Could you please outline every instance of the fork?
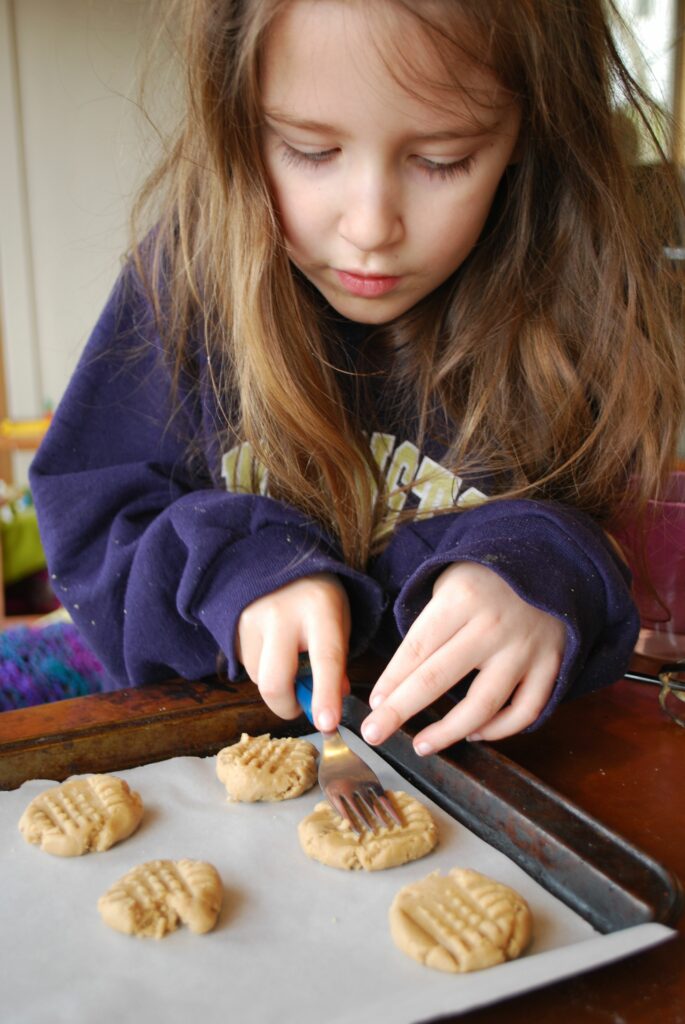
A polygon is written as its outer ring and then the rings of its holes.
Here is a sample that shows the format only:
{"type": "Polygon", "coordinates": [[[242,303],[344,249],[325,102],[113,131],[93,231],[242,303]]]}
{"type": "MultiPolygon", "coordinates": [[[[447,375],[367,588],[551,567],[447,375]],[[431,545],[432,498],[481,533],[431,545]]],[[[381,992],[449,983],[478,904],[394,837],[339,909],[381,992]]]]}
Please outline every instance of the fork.
{"type": "MultiPolygon", "coordinates": [[[[376,775],[366,763],[345,744],[338,730],[321,733],[323,740],[318,776],[319,785],[333,809],[348,822],[353,832],[360,838],[365,827],[373,832],[390,824],[402,825],[402,821],[376,775]]],[[[309,721],[314,724],[311,705],[313,683],[311,673],[302,671],[297,675],[295,687],[297,699],[309,721]]]]}

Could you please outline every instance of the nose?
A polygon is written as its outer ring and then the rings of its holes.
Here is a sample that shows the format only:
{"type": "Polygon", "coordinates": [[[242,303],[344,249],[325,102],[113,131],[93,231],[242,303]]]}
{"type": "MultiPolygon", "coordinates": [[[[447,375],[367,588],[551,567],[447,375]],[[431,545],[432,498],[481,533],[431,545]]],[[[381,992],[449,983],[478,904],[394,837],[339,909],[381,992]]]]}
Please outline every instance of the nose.
{"type": "Polygon", "coordinates": [[[390,175],[381,169],[352,180],[343,192],[343,203],[338,225],[339,235],[360,251],[365,252],[377,251],[399,243],[404,235],[400,191],[390,175]]]}

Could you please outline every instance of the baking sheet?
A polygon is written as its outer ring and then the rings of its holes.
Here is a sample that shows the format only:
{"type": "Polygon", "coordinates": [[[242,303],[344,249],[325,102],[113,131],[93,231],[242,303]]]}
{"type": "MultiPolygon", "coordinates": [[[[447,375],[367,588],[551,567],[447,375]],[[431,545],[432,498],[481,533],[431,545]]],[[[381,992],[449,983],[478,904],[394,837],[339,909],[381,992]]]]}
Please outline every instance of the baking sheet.
{"type": "Polygon", "coordinates": [[[342,872],[309,860],[298,846],[297,825],[321,797],[318,787],[302,797],[281,803],[244,805],[226,802],[224,787],[215,776],[215,758],[178,758],[116,773],[142,795],[146,813],[137,834],[104,853],[66,859],[53,857],[25,843],[16,827],[27,802],[53,782],[34,780],[0,796],[0,949],[2,1018],[15,1024],[106,1024],[135,1019],[151,1024],[225,1023],[228,1018],[251,1024],[297,1020],[299,1024],[357,1024],[366,1019],[382,1024],[410,1024],[444,1014],[462,1012],[598,966],[661,942],[676,932],[653,922],[603,936],[505,857],[441,811],[347,729],[345,740],[375,768],[386,787],[413,793],[431,808],[440,832],[439,848],[422,860],[384,872],[342,872]],[[531,906],[535,922],[534,941],[523,959],[468,975],[447,975],[420,966],[396,949],[388,933],[387,910],[398,889],[434,870],[458,866],[474,868],[520,891],[531,906]],[[134,865],[150,859],[185,857],[210,861],[220,873],[225,889],[224,906],[215,931],[199,937],[182,928],[159,941],[135,939],[112,931],[100,921],[97,898],[134,865]]]}

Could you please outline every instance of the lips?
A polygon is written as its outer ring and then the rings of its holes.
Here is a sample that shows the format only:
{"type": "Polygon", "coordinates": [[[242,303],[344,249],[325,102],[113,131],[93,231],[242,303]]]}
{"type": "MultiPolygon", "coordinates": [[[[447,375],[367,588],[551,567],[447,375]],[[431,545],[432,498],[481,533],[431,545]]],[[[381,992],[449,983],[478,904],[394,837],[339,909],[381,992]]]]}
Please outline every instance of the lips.
{"type": "Polygon", "coordinates": [[[394,289],[401,279],[399,276],[373,275],[366,275],[337,269],[335,272],[340,282],[345,289],[352,294],[363,297],[372,298],[382,296],[394,289]]]}

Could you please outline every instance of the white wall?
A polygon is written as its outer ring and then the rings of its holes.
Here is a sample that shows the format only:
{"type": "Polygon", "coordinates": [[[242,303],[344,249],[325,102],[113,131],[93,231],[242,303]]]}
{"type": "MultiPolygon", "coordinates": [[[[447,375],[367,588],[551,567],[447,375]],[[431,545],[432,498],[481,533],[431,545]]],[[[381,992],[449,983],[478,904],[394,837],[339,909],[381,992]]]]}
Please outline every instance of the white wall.
{"type": "Polygon", "coordinates": [[[29,417],[58,402],[85,342],[114,281],[127,240],[127,220],[131,198],[155,147],[151,132],[136,105],[137,81],[149,22],[147,0],[0,0],[0,223],[0,272],[4,359],[9,412],[14,417],[29,417]]]}
{"type": "Polygon", "coordinates": [[[675,50],[674,43],[677,31],[677,0],[618,0],[617,5],[633,35],[639,42],[639,50],[631,45],[624,54],[632,71],[657,102],[670,106],[673,90],[673,80],[675,60],[675,50]]]}

